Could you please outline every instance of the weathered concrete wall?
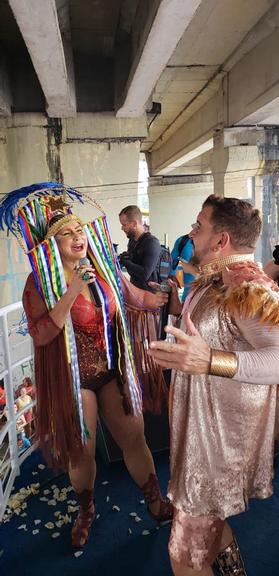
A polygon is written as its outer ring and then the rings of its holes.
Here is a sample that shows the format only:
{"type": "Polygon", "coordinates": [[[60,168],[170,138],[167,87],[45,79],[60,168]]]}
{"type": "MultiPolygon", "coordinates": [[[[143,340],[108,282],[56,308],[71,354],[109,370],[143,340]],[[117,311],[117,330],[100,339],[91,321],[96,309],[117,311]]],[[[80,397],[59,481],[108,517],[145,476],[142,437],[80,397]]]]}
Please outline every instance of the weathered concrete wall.
{"type": "Polygon", "coordinates": [[[191,224],[196,221],[197,215],[201,209],[202,204],[206,197],[213,192],[213,183],[184,184],[180,184],[160,186],[149,186],[148,190],[150,211],[150,225],[152,233],[159,238],[162,243],[164,240],[164,234],[168,234],[168,243],[171,249],[178,236],[188,233],[191,229],[191,224]]]}
{"type": "MultiPolygon", "coordinates": [[[[127,240],[120,228],[118,213],[126,204],[137,203],[137,188],[140,140],[146,133],[145,119],[127,120],[117,120],[111,115],[82,114],[75,119],[59,121],[50,120],[41,114],[18,114],[0,121],[0,193],[4,194],[19,187],[46,180],[58,180],[74,187],[79,187],[92,198],[98,201],[107,214],[113,242],[118,243],[121,251],[126,248],[127,240]]],[[[0,281],[0,307],[21,298],[22,287],[29,269],[27,258],[23,256],[15,240],[9,239],[2,233],[0,237],[0,258],[1,262],[0,281]]],[[[87,204],[86,208],[79,205],[75,211],[79,213],[85,221],[89,221],[101,213],[95,208],[87,204]]]]}

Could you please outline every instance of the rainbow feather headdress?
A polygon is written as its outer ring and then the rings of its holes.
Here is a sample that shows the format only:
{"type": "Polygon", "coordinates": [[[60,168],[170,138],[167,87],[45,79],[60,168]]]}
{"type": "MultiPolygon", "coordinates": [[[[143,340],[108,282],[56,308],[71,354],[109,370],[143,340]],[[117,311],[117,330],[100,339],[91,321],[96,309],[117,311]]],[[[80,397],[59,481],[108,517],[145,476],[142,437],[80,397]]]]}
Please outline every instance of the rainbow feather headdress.
{"type": "MultiPolygon", "coordinates": [[[[85,198],[102,212],[101,216],[84,226],[88,241],[88,254],[99,275],[108,283],[113,292],[116,304],[117,329],[122,332],[118,336],[118,342],[123,339],[125,343],[124,349],[119,346],[118,356],[124,355],[124,363],[119,360],[117,365],[125,367],[132,409],[134,413],[140,412],[142,405],[141,387],[138,378],[133,356],[125,309],[123,296],[119,274],[120,268],[111,239],[106,216],[98,204],[74,189],[57,182],[43,182],[19,189],[6,195],[0,205],[0,229],[6,228],[15,235],[23,249],[28,255],[38,290],[44,300],[48,310],[52,309],[67,289],[62,262],[54,235],[57,231],[54,225],[49,227],[49,223],[54,211],[59,212],[63,211],[63,224],[72,219],[80,220],[72,214],[71,207],[72,203],[76,201],[83,203],[85,198]]],[[[79,370],[75,338],[72,322],[69,314],[64,329],[64,335],[68,359],[71,370],[72,382],[80,427],[82,440],[86,439],[82,411],[79,370]]],[[[106,296],[100,284],[96,281],[96,286],[102,305],[107,356],[108,369],[113,368],[113,354],[112,337],[106,296]]]]}

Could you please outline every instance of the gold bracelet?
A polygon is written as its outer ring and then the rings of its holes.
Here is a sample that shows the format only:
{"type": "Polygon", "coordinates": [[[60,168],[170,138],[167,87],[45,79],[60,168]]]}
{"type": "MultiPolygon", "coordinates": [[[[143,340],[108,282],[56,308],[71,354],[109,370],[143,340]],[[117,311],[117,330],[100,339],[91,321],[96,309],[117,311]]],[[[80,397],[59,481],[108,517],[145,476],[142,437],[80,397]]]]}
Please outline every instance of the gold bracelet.
{"type": "Polygon", "coordinates": [[[212,375],[222,377],[233,378],[237,371],[238,366],[237,359],[235,353],[221,350],[211,349],[211,358],[210,363],[209,374],[212,375]]]}

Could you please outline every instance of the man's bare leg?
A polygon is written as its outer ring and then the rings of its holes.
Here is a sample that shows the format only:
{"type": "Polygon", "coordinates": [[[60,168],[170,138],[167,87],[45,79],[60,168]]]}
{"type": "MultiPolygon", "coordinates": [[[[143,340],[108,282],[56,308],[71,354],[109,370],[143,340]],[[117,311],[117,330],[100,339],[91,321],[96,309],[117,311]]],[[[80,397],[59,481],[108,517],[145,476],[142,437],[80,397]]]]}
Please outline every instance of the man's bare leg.
{"type": "Polygon", "coordinates": [[[216,563],[218,567],[219,571],[221,575],[247,576],[246,573],[245,568],[237,542],[228,524],[226,522],[222,534],[221,541],[218,554],[216,558],[216,563]]]}
{"type": "Polygon", "coordinates": [[[233,540],[233,534],[231,529],[228,523],[226,522],[225,522],[221,538],[221,540],[219,548],[219,552],[221,552],[229,545],[230,545],[233,540]]]}

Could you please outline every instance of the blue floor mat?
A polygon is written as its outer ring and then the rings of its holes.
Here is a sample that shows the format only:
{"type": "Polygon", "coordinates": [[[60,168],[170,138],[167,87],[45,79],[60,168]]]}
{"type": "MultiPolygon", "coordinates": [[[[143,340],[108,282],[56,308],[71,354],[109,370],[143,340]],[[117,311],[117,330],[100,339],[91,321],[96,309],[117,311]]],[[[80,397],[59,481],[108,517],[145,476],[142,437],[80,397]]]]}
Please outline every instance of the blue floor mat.
{"type": "MultiPolygon", "coordinates": [[[[148,514],[142,500],[142,494],[129,476],[122,461],[107,466],[100,462],[98,466],[96,489],[96,497],[98,518],[94,523],[89,543],[80,556],[75,556],[70,544],[70,523],[57,527],[55,523],[59,512],[65,515],[75,499],[74,492],[67,492],[67,499],[49,506],[48,501],[53,499],[53,494],[63,494],[62,489],[70,485],[66,474],[55,475],[51,470],[37,468],[42,462],[40,452],[36,451],[24,462],[21,474],[16,482],[15,491],[32,483],[40,482],[39,493],[27,499],[26,516],[13,516],[10,521],[2,524],[0,530],[0,575],[5,576],[18,572],[22,576],[111,576],[120,574],[124,576],[172,576],[167,549],[170,527],[158,527],[148,514]],[[49,529],[44,525],[51,521],[55,526],[49,529]],[[137,521],[131,513],[137,514],[141,521],[137,521]]],[[[237,536],[245,562],[248,576],[279,576],[279,466],[277,465],[274,487],[275,491],[274,496],[263,501],[252,500],[248,512],[233,518],[229,521],[237,536]]],[[[168,479],[168,452],[164,452],[154,456],[162,490],[166,490],[168,479]]],[[[69,513],[73,518],[76,514],[69,513]]]]}

